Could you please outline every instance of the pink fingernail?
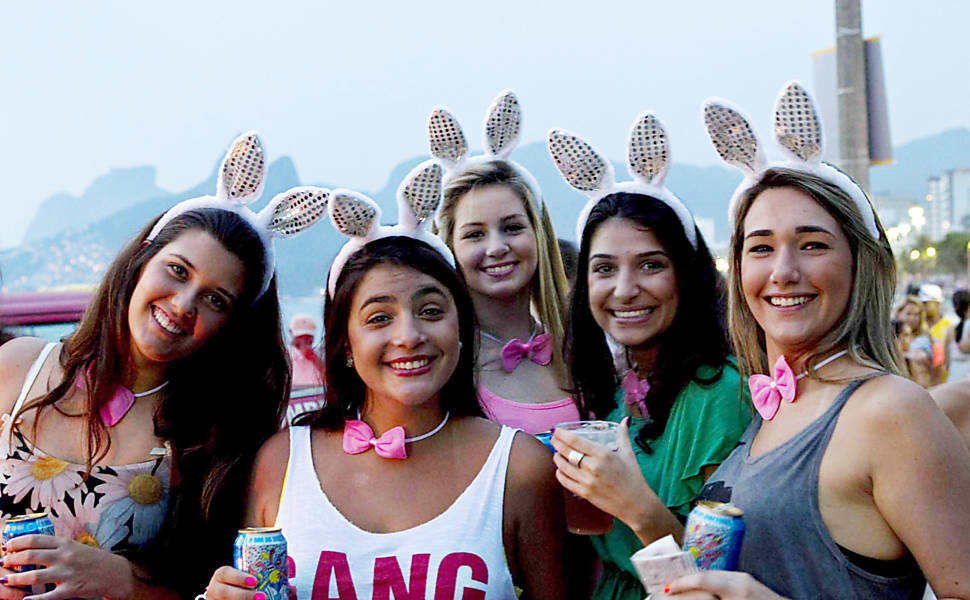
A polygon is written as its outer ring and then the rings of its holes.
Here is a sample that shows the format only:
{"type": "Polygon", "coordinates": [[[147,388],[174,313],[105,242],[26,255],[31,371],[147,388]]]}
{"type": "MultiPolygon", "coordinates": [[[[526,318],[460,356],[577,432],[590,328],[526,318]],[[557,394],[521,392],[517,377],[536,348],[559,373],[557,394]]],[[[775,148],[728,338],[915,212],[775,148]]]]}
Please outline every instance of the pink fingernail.
{"type": "Polygon", "coordinates": [[[261,592],[254,594],[253,600],[265,600],[265,596],[266,595],[261,592]]]}
{"type": "Polygon", "coordinates": [[[245,580],[245,584],[250,587],[252,587],[256,585],[256,578],[254,577],[249,577],[245,580]]]}

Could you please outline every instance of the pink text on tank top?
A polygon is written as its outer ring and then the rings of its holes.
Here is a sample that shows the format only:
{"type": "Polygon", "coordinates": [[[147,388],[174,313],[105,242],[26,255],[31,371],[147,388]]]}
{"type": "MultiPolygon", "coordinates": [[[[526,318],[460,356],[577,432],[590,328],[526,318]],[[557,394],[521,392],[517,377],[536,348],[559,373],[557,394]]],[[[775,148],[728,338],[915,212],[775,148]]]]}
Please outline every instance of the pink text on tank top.
{"type": "MultiPolygon", "coordinates": [[[[410,570],[407,581],[396,556],[374,558],[372,600],[424,600],[429,583],[431,554],[416,554],[411,557],[410,570]]],[[[347,557],[343,552],[322,551],[319,557],[310,600],[358,600],[347,557]],[[337,596],[329,595],[335,586],[337,596]]],[[[445,556],[438,565],[436,578],[434,582],[434,600],[453,600],[462,570],[467,568],[465,573],[473,581],[486,585],[488,581],[488,568],[485,560],[473,553],[455,552],[445,556]]],[[[462,590],[461,600],[483,600],[487,597],[485,591],[466,586],[462,590]]]]}

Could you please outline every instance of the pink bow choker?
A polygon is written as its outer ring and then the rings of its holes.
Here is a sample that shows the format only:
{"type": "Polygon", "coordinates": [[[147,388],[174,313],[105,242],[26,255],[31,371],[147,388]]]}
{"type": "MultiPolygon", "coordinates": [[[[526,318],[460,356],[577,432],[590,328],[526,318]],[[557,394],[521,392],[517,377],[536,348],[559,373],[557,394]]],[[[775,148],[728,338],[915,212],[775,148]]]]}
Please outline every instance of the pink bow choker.
{"type": "Polygon", "coordinates": [[[342,443],[343,451],[348,454],[359,454],[367,451],[373,447],[378,456],[383,458],[403,460],[408,458],[405,444],[424,440],[438,433],[445,426],[451,413],[446,412],[442,421],[430,432],[410,438],[405,438],[405,429],[401,426],[396,426],[384,432],[379,438],[375,437],[373,430],[367,423],[361,420],[347,420],[345,424],[342,443]]]}
{"type": "MultiPolygon", "coordinates": [[[[537,364],[544,366],[550,364],[552,360],[552,336],[547,333],[533,334],[527,342],[514,338],[504,344],[501,351],[502,368],[508,373],[513,372],[523,359],[528,359],[537,364]]],[[[498,343],[503,343],[500,339],[484,331],[480,331],[481,335],[498,343]]]]}
{"type": "MultiPolygon", "coordinates": [[[[801,373],[796,377],[785,359],[784,355],[780,355],[774,366],[775,378],[760,374],[751,375],[748,382],[753,404],[760,415],[765,420],[772,420],[779,410],[782,398],[790,403],[795,402],[797,393],[797,381],[805,377],[807,373],[801,373]]],[[[819,362],[815,367],[816,371],[831,362],[847,354],[848,350],[841,350],[819,362]]]]}
{"type": "Polygon", "coordinates": [[[640,379],[634,369],[629,369],[624,376],[621,382],[621,387],[623,391],[623,397],[625,404],[638,407],[641,417],[648,417],[649,415],[645,398],[650,389],[650,385],[646,379],[640,379]]]}
{"type": "Polygon", "coordinates": [[[768,420],[773,419],[780,407],[782,398],[791,403],[795,401],[797,390],[797,381],[784,356],[780,355],[774,366],[775,378],[760,374],[751,375],[748,382],[754,406],[763,419],[768,420]]]}
{"type": "MultiPolygon", "coordinates": [[[[136,399],[156,393],[166,387],[169,382],[165,381],[159,385],[147,391],[135,393],[123,385],[115,384],[113,388],[109,400],[99,409],[99,416],[106,427],[114,427],[122,419],[132,407],[136,399]]],[[[75,387],[86,392],[85,377],[77,377],[75,387]]],[[[91,367],[89,366],[87,372],[90,373],[91,367]]]]}

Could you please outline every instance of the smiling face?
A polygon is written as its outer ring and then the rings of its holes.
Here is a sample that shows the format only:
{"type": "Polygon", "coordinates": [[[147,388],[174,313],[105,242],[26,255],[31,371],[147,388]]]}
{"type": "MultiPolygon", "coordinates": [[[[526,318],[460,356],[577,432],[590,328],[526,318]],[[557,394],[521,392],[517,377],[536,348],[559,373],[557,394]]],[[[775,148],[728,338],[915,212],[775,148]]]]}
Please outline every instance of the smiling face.
{"type": "Polygon", "coordinates": [[[528,216],[523,201],[509,186],[497,184],[471,190],[460,199],[454,213],[453,242],[455,257],[464,276],[469,290],[474,295],[504,299],[508,299],[524,293],[528,294],[538,264],[536,235],[528,216]]]}
{"type": "Polygon", "coordinates": [[[378,403],[390,401],[412,406],[420,405],[434,398],[451,377],[458,363],[459,355],[459,321],[454,299],[445,286],[429,275],[408,267],[390,264],[379,264],[365,274],[353,294],[350,307],[347,336],[354,367],[367,389],[368,401],[378,403]]]}
{"type": "Polygon", "coordinates": [[[603,222],[595,231],[590,242],[589,267],[586,274],[589,290],[590,310],[597,324],[621,344],[635,348],[645,348],[653,346],[672,324],[677,313],[679,293],[673,261],[652,230],[627,219],[613,217],[603,222]]]}
{"type": "Polygon", "coordinates": [[[142,366],[163,364],[186,357],[198,350],[226,324],[243,289],[245,270],[242,261],[210,234],[199,230],[187,230],[166,245],[144,265],[129,303],[128,323],[135,363],[142,366]]]}
{"type": "Polygon", "coordinates": [[[790,187],[771,188],[758,195],[744,219],[740,267],[741,285],[745,300],[754,318],[764,331],[769,355],[780,353],[790,357],[811,351],[819,340],[837,325],[848,305],[853,283],[854,262],[849,242],[836,220],[809,195],[790,187]]]}

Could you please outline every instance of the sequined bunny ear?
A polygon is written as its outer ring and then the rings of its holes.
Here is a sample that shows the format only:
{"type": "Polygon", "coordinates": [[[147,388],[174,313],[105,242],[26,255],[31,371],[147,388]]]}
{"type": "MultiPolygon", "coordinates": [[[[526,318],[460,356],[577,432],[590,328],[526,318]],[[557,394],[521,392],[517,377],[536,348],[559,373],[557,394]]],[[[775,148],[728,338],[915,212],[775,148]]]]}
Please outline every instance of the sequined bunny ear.
{"type": "Polygon", "coordinates": [[[334,190],[329,203],[329,212],[331,221],[336,229],[347,237],[367,239],[374,228],[378,225],[381,214],[380,208],[373,200],[355,192],[347,190],[334,190]]]}
{"type": "Polygon", "coordinates": [[[628,155],[630,172],[634,179],[646,184],[662,187],[664,180],[669,169],[669,146],[667,134],[661,122],[654,114],[644,113],[636,121],[630,134],[628,155]]]}
{"type": "Polygon", "coordinates": [[[521,109],[517,98],[511,90],[506,90],[499,95],[488,110],[484,128],[484,137],[486,152],[496,158],[502,160],[506,160],[518,143],[521,126],[521,109]]]}
{"type": "Polygon", "coordinates": [[[720,100],[711,100],[704,104],[704,120],[709,135],[717,151],[724,161],[742,170],[748,175],[761,169],[765,163],[761,146],[748,120],[737,110],[720,100]]]}
{"type": "Polygon", "coordinates": [[[614,182],[612,165],[594,150],[590,145],[574,134],[561,130],[551,130],[548,135],[547,142],[549,151],[556,165],[569,185],[589,196],[594,195],[597,191],[611,187],[614,182]]]}
{"type": "Polygon", "coordinates": [[[327,213],[327,207],[330,194],[329,190],[313,187],[295,187],[274,197],[272,201],[261,211],[260,215],[268,214],[266,228],[274,238],[288,238],[304,231],[319,221],[321,217],[327,213]]]}
{"type": "Polygon", "coordinates": [[[267,168],[263,147],[258,135],[255,131],[248,131],[234,140],[229,149],[220,167],[217,185],[217,197],[242,205],[248,204],[254,201],[261,195],[265,180],[267,168]]]}
{"type": "Polygon", "coordinates": [[[778,98],[774,116],[774,135],[783,152],[792,159],[808,162],[820,162],[822,154],[822,127],[810,95],[797,82],[791,81],[786,84],[778,98]]]}
{"type": "Polygon", "coordinates": [[[399,187],[398,192],[399,220],[401,225],[409,228],[416,229],[424,226],[425,222],[433,217],[441,201],[442,190],[443,170],[438,162],[430,159],[412,170],[399,187]]]}
{"type": "Polygon", "coordinates": [[[432,156],[440,160],[447,166],[452,167],[458,164],[468,154],[468,145],[464,134],[457,120],[444,107],[436,107],[432,112],[428,123],[429,134],[430,152],[432,156]]]}

